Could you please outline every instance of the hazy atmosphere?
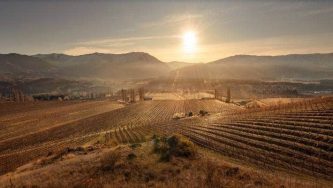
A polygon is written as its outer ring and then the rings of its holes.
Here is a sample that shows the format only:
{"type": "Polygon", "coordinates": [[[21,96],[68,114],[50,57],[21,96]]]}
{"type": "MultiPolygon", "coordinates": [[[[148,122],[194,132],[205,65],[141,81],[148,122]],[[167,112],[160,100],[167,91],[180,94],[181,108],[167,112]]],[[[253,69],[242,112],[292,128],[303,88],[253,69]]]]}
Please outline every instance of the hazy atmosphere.
{"type": "Polygon", "coordinates": [[[326,0],[263,0],[205,1],[119,0],[109,1],[95,0],[0,0],[0,188],[26,187],[103,188],[145,188],[150,187],[171,188],[333,188],[333,1],[326,0]]]}
{"type": "Polygon", "coordinates": [[[295,53],[331,52],[333,45],[333,1],[314,1],[207,1],[182,2],[172,1],[96,1],[37,1],[0,1],[0,23],[1,27],[0,38],[0,52],[5,53],[16,52],[30,55],[40,53],[61,53],[76,55],[98,52],[105,53],[122,53],[134,51],[142,51],[147,52],[164,61],[208,62],[232,55],[240,54],[263,55],[277,55],[295,53]],[[189,50],[184,47],[183,37],[188,32],[192,32],[195,39],[194,49],[189,50]]]}

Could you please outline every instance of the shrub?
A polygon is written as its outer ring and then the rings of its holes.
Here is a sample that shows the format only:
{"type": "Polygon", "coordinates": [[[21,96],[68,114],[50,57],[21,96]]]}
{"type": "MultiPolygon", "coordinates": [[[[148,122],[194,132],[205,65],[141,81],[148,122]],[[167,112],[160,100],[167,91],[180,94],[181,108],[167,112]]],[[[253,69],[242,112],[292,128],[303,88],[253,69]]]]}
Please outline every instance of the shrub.
{"type": "Polygon", "coordinates": [[[102,155],[101,162],[102,170],[107,171],[113,171],[115,169],[116,163],[120,160],[121,156],[119,151],[117,150],[113,150],[115,151],[111,151],[107,153],[103,156],[102,155]]]}
{"type": "Polygon", "coordinates": [[[228,168],[225,173],[226,176],[234,176],[238,174],[239,174],[239,168],[238,167],[234,167],[232,168],[228,168]]]}
{"type": "Polygon", "coordinates": [[[186,138],[178,135],[173,135],[175,136],[171,136],[168,140],[168,143],[172,154],[175,156],[179,157],[192,158],[195,156],[196,152],[196,150],[194,144],[186,138]]]}
{"type": "Polygon", "coordinates": [[[139,143],[134,143],[129,146],[133,149],[134,149],[138,147],[141,147],[141,144],[139,143]]]}
{"type": "Polygon", "coordinates": [[[166,150],[160,153],[160,161],[167,162],[169,162],[171,159],[171,154],[169,150],[166,150]]]}
{"type": "Polygon", "coordinates": [[[154,140],[154,147],[153,151],[160,154],[160,161],[162,161],[166,162],[170,161],[173,156],[180,157],[188,158],[192,158],[194,157],[196,153],[196,148],[195,150],[194,144],[187,139],[181,136],[177,135],[173,135],[173,136],[166,138],[167,137],[158,138],[154,140]]]}
{"type": "Polygon", "coordinates": [[[159,153],[163,152],[167,149],[166,142],[167,138],[165,137],[159,137],[155,135],[154,134],[153,141],[153,152],[155,153],[159,153]]]}
{"type": "Polygon", "coordinates": [[[128,160],[132,160],[136,158],[137,156],[133,153],[129,153],[131,154],[128,154],[127,158],[128,160]]]}
{"type": "Polygon", "coordinates": [[[202,117],[203,116],[208,115],[208,112],[203,110],[200,110],[199,113],[202,117]]]}
{"type": "Polygon", "coordinates": [[[203,163],[202,167],[203,166],[206,172],[205,173],[205,182],[208,188],[209,187],[222,187],[223,184],[221,176],[223,176],[222,175],[218,166],[217,166],[210,161],[206,161],[208,162],[203,163]]]}
{"type": "Polygon", "coordinates": [[[160,149],[160,138],[158,136],[154,135],[152,138],[153,146],[153,152],[155,153],[159,153],[160,149]]]}

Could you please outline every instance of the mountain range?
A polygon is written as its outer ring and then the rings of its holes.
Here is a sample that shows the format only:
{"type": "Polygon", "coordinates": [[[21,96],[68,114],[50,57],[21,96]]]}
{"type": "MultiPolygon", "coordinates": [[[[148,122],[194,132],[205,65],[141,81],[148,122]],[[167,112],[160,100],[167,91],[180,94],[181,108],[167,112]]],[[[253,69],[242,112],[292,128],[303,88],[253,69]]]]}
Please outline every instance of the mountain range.
{"type": "Polygon", "coordinates": [[[225,58],[205,64],[197,64],[193,66],[182,68],[176,71],[178,75],[184,78],[222,79],[244,79],[276,81],[312,80],[331,79],[333,78],[333,53],[327,54],[295,54],[279,56],[264,56],[242,55],[238,55],[225,58]]]}
{"type": "Polygon", "coordinates": [[[0,54],[0,79],[34,78],[53,77],[57,78],[74,79],[120,80],[143,79],[177,75],[181,78],[223,79],[242,79],[287,81],[294,80],[310,80],[333,79],[333,53],[323,54],[295,54],[279,56],[268,56],[238,55],[225,58],[215,61],[207,63],[199,63],[173,62],[165,63],[147,53],[141,52],[133,52],[122,54],[109,54],[97,53],[75,56],[60,54],[40,54],[31,56],[18,54],[0,54]]]}
{"type": "Polygon", "coordinates": [[[164,75],[169,71],[169,67],[165,63],[150,55],[146,53],[140,52],[130,52],[132,53],[120,54],[108,54],[96,53],[77,56],[72,56],[61,54],[43,54],[35,55],[34,57],[38,58],[52,65],[53,66],[57,67],[57,73],[62,75],[68,78],[79,78],[102,79],[114,79],[118,80],[129,79],[136,79],[149,78],[164,75]]]}

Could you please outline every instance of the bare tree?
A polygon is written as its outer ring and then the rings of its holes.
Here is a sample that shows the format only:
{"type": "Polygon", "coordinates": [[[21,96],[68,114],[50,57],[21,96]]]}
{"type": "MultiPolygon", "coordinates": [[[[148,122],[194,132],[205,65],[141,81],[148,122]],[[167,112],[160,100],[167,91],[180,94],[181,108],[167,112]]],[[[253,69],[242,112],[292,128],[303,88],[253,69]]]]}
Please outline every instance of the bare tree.
{"type": "Polygon", "coordinates": [[[130,102],[135,102],[135,91],[136,90],[132,89],[130,91],[130,102]]]}
{"type": "Polygon", "coordinates": [[[127,90],[123,89],[121,91],[121,96],[123,101],[126,102],[127,102],[127,90]]]}
{"type": "Polygon", "coordinates": [[[226,101],[228,104],[231,100],[231,94],[230,87],[227,88],[227,94],[226,101]]]}
{"type": "Polygon", "coordinates": [[[144,88],[139,88],[139,95],[140,101],[143,101],[144,99],[145,91],[144,93],[144,88]]]}

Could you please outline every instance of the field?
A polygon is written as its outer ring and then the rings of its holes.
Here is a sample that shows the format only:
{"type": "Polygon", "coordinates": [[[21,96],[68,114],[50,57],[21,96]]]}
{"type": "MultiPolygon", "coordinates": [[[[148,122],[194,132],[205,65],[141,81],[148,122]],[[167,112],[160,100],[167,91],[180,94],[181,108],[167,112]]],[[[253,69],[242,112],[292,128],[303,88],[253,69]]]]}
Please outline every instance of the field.
{"type": "MultiPolygon", "coordinates": [[[[110,140],[110,138],[117,143],[134,142],[144,140],[148,133],[153,133],[154,129],[153,126],[170,121],[175,113],[184,112],[190,112],[197,113],[202,109],[211,112],[221,112],[225,111],[227,105],[221,102],[212,100],[178,101],[164,100],[162,101],[150,101],[138,103],[124,107],[118,103],[100,101],[96,102],[72,103],[52,103],[47,102],[34,105],[28,104],[22,107],[24,110],[18,109],[16,105],[8,106],[9,112],[0,117],[1,126],[0,135],[0,151],[1,173],[7,172],[31,160],[68,147],[83,145],[100,139],[101,137],[110,140]]],[[[239,107],[233,106],[229,108],[237,108],[239,107]]]]}
{"type": "MultiPolygon", "coordinates": [[[[250,112],[244,111],[229,116],[229,118],[221,118],[212,122],[203,122],[199,120],[190,120],[179,123],[173,125],[173,129],[187,136],[196,143],[203,146],[214,150],[232,158],[236,158],[242,161],[246,161],[261,167],[269,169],[287,169],[293,172],[329,179],[333,178],[333,128],[332,124],[333,118],[333,100],[325,100],[323,101],[314,101],[307,103],[297,103],[285,106],[275,109],[269,109],[250,112]]],[[[166,128],[172,127],[168,125],[166,128]]]]}
{"type": "Polygon", "coordinates": [[[6,106],[6,110],[1,105],[0,128],[0,173],[4,174],[11,171],[24,164],[44,156],[48,156],[67,148],[101,143],[107,145],[114,145],[143,142],[155,135],[181,134],[200,146],[208,149],[240,163],[271,171],[282,171],[301,176],[320,178],[325,181],[330,181],[333,177],[333,98],[328,97],[305,100],[294,100],[288,103],[280,103],[259,108],[246,108],[230,103],[226,103],[212,99],[208,100],[188,99],[143,101],[127,105],[123,105],[110,101],[64,102],[45,102],[21,104],[0,104],[6,106]],[[184,116],[174,118],[176,114],[184,114],[184,116]],[[194,115],[188,117],[190,111],[194,115]],[[202,112],[209,112],[203,115],[202,112]]]}
{"type": "Polygon", "coordinates": [[[214,98],[214,95],[207,92],[190,92],[179,91],[175,92],[147,92],[146,96],[152,97],[153,100],[184,100],[195,99],[210,98],[214,98]]]}

